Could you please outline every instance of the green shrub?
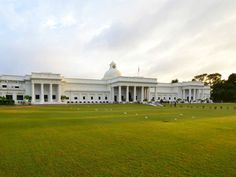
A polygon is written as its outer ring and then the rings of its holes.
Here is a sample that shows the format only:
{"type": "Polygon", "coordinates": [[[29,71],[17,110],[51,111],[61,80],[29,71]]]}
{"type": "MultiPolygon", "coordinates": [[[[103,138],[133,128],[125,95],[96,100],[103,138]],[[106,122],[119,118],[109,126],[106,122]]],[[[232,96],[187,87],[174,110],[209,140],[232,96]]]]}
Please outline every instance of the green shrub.
{"type": "Polygon", "coordinates": [[[0,97],[0,105],[14,105],[15,104],[14,100],[8,99],[5,97],[0,97]]]}

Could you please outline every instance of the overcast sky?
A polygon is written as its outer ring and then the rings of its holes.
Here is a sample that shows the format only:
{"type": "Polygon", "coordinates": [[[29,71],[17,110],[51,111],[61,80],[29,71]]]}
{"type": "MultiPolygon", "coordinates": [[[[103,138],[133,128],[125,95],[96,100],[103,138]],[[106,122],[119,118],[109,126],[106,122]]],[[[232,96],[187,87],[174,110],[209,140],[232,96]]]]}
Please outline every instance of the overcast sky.
{"type": "Polygon", "coordinates": [[[108,68],[111,61],[115,61],[123,75],[136,76],[139,68],[141,76],[158,78],[159,81],[169,82],[177,77],[180,81],[191,80],[194,75],[204,73],[221,72],[225,78],[231,73],[236,72],[236,0],[0,0],[0,74],[17,74],[24,75],[33,72],[51,72],[60,73],[67,77],[96,78],[100,79],[108,68]]]}

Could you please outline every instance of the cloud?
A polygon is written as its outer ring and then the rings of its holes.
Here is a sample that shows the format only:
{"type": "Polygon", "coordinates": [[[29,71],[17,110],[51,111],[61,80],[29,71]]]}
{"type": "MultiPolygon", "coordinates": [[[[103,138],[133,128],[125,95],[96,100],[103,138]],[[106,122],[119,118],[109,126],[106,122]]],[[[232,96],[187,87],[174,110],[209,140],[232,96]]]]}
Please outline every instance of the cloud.
{"type": "Polygon", "coordinates": [[[180,80],[189,80],[195,75],[204,72],[221,72],[225,77],[235,70],[236,45],[235,41],[236,35],[236,0],[207,0],[203,1],[191,0],[157,0],[132,0],[128,1],[120,0],[109,1],[105,0],[97,1],[93,0],[83,1],[67,0],[37,1],[21,0],[1,1],[0,12],[0,63],[0,70],[2,74],[25,74],[33,71],[54,72],[73,77],[73,76],[89,78],[101,78],[112,60],[116,61],[123,75],[137,75],[137,68],[141,67],[141,75],[149,77],[156,77],[161,81],[169,81],[176,78],[180,80]]]}

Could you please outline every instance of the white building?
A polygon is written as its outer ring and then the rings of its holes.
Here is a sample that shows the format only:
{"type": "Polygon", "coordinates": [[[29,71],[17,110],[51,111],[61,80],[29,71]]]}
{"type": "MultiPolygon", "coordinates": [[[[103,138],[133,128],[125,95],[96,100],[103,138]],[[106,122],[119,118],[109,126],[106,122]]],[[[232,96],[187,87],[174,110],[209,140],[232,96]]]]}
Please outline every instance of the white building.
{"type": "Polygon", "coordinates": [[[210,88],[202,83],[198,82],[166,83],[158,83],[156,78],[130,77],[122,76],[121,72],[117,69],[116,64],[112,62],[108,71],[104,75],[103,79],[100,80],[94,79],[64,78],[60,74],[44,73],[33,73],[30,75],[22,76],[4,75],[0,76],[0,95],[12,99],[17,103],[22,103],[26,95],[31,96],[32,98],[32,104],[56,104],[64,102],[65,103],[103,103],[128,102],[161,101],[159,100],[168,101],[173,101],[177,100],[192,101],[202,100],[210,98],[210,88]],[[62,95],[68,98],[65,100],[61,100],[62,95]]]}

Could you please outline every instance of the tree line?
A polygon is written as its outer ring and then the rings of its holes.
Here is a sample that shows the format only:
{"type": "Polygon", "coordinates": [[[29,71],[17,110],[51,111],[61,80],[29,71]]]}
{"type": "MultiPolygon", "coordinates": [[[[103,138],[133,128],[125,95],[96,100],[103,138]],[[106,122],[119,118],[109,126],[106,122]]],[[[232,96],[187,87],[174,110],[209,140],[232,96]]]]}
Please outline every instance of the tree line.
{"type": "Polygon", "coordinates": [[[192,81],[200,81],[204,83],[205,85],[209,85],[211,88],[211,99],[215,102],[236,102],[236,73],[231,74],[228,78],[227,80],[222,80],[222,76],[220,73],[206,74],[207,73],[199,75],[198,75],[194,77],[192,81]]]}
{"type": "MultiPolygon", "coordinates": [[[[209,85],[211,89],[211,99],[215,102],[236,102],[236,73],[233,73],[229,76],[227,80],[223,80],[222,77],[223,76],[219,73],[215,73],[209,74],[205,73],[203,74],[197,75],[191,80],[194,81],[199,81],[204,83],[204,85],[209,85]]],[[[175,79],[170,82],[172,83],[177,83],[179,82],[178,79],[175,79]]]]}

